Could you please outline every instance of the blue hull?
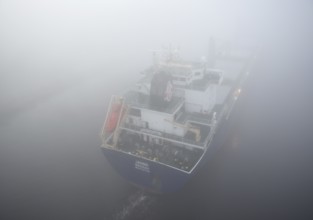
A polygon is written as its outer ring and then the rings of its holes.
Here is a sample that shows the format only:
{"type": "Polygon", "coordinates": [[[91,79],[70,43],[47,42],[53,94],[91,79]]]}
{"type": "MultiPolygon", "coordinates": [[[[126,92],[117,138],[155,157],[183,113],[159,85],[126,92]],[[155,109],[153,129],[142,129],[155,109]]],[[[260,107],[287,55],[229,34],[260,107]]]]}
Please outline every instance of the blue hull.
{"type": "Polygon", "coordinates": [[[176,191],[181,188],[186,182],[190,178],[191,174],[165,165],[132,155],[122,152],[106,148],[102,148],[103,152],[107,159],[110,163],[114,170],[127,180],[136,185],[144,188],[154,192],[172,192],[176,191]]]}

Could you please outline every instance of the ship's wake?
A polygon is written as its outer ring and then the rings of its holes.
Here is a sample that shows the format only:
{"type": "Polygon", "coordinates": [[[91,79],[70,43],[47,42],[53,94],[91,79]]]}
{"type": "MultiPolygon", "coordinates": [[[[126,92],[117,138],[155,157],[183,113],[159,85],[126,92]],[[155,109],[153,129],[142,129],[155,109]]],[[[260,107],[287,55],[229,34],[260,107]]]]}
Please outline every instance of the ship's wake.
{"type": "Polygon", "coordinates": [[[146,219],[153,215],[153,207],[156,203],[156,197],[143,191],[139,190],[129,195],[128,197],[125,201],[113,214],[111,219],[115,220],[134,219],[146,219]]]}

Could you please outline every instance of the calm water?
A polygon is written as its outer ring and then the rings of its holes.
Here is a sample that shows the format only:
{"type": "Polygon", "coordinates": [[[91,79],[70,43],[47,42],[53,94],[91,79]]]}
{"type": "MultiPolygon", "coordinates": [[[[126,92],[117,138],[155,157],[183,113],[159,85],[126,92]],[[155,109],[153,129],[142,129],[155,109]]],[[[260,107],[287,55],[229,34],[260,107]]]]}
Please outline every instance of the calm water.
{"type": "Polygon", "coordinates": [[[308,75],[312,70],[305,54],[296,60],[274,51],[260,54],[251,76],[235,111],[236,123],[231,136],[225,138],[225,143],[214,159],[207,164],[187,185],[182,192],[170,195],[150,195],[130,186],[111,169],[100,150],[100,140],[98,135],[102,124],[110,95],[119,89],[111,86],[110,79],[103,80],[96,78],[86,80],[30,105],[8,115],[1,116],[0,137],[0,219],[312,219],[313,189],[312,109],[312,77],[308,75]]]}

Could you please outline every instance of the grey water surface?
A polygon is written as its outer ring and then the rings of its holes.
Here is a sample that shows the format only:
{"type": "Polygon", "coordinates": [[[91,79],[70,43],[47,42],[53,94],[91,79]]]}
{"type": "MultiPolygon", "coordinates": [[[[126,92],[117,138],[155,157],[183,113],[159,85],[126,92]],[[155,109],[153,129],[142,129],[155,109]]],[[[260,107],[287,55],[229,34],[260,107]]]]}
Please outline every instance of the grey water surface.
{"type": "Polygon", "coordinates": [[[36,1],[4,1],[0,2],[0,219],[206,219],[313,219],[313,183],[313,100],[313,61],[313,4],[309,1],[144,1],[36,1]],[[209,163],[191,179],[183,190],[170,195],[154,195],[133,187],[114,172],[101,152],[99,135],[111,95],[124,91],[140,77],[140,72],[152,62],[152,52],[172,44],[178,46],[183,58],[198,59],[208,55],[209,38],[213,36],[230,44],[249,45],[258,45],[258,54],[250,76],[234,111],[235,124],[221,149],[209,163]]]}

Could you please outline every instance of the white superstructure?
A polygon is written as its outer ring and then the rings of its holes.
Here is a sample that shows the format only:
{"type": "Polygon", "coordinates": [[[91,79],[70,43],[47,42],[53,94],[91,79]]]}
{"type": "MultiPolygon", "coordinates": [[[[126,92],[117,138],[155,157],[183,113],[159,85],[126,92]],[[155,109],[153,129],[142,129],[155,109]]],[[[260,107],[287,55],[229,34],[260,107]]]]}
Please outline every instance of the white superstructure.
{"type": "MultiPolygon", "coordinates": [[[[179,59],[178,56],[167,56],[168,60],[156,62],[150,69],[146,70],[142,79],[129,91],[121,97],[117,96],[113,97],[109,108],[108,115],[104,124],[102,135],[104,146],[113,149],[136,156],[141,157],[180,169],[181,170],[190,172],[200,159],[209,146],[219,122],[227,113],[235,99],[230,97],[235,89],[232,85],[224,84],[225,73],[219,69],[208,68],[207,64],[204,59],[200,62],[185,62],[179,59]]],[[[226,81],[231,80],[227,74],[226,81]]],[[[239,72],[235,73],[238,77],[239,72]]]]}

